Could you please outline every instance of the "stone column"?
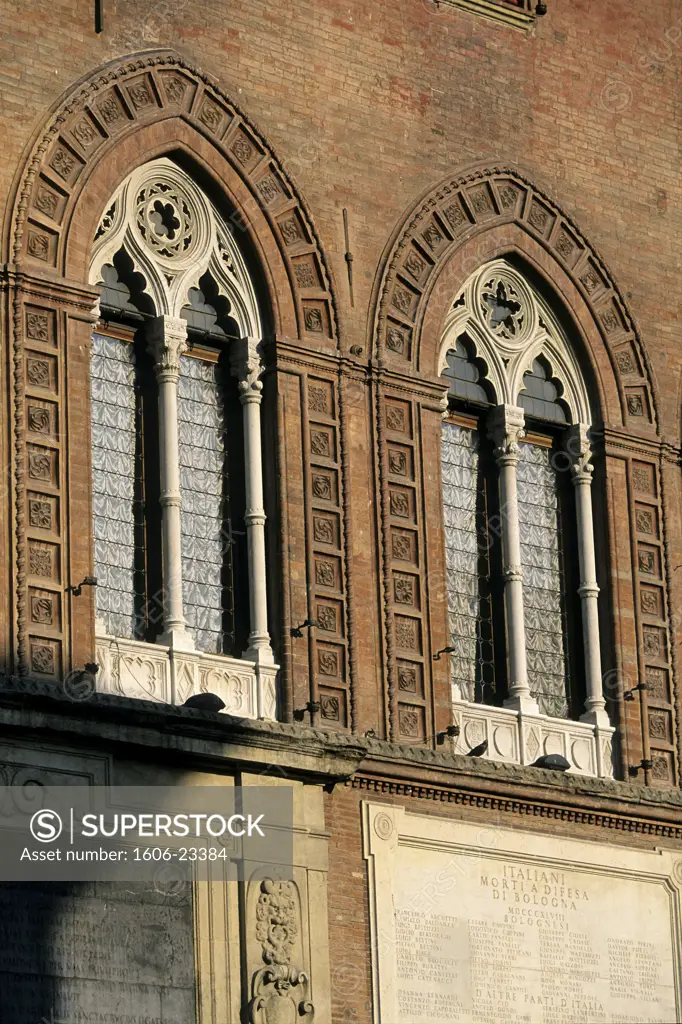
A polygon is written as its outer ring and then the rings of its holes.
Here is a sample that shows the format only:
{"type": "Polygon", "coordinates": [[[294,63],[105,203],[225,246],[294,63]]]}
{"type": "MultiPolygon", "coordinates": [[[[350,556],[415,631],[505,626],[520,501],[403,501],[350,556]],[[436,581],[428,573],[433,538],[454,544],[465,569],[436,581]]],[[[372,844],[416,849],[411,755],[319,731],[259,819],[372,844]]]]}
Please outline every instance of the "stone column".
{"type": "Polygon", "coordinates": [[[267,582],[264,526],[266,519],[264,508],[260,410],[262,398],[262,383],[259,378],[262,368],[257,351],[257,342],[249,338],[233,343],[231,353],[232,374],[237,378],[243,413],[246,506],[245,519],[247,537],[250,604],[250,630],[247,650],[243,657],[270,666],[274,661],[267,624],[267,582]]]}
{"type": "Polygon", "coordinates": [[[181,503],[177,411],[177,390],[180,366],[180,357],[186,349],[187,329],[185,320],[160,315],[149,323],[147,331],[148,347],[154,359],[159,395],[160,474],[161,494],[164,594],[164,631],[157,642],[179,650],[194,650],[193,638],[187,629],[183,613],[181,541],[181,503]]]}
{"type": "Polygon", "coordinates": [[[499,471],[499,485],[501,514],[504,590],[508,647],[509,675],[509,694],[505,706],[530,714],[539,714],[539,707],[529,688],[527,670],[523,586],[518,508],[516,471],[519,459],[519,440],[523,436],[524,414],[521,408],[504,404],[493,409],[488,420],[488,434],[495,444],[494,455],[499,471]]]}
{"type": "Polygon", "coordinates": [[[596,570],[591,488],[593,471],[591,461],[591,448],[586,425],[578,424],[567,431],[566,445],[571,461],[571,473],[575,491],[580,582],[578,590],[581,601],[586,684],[587,694],[584,713],[580,720],[606,727],[610,725],[603,698],[598,608],[599,588],[596,581],[596,570]]]}

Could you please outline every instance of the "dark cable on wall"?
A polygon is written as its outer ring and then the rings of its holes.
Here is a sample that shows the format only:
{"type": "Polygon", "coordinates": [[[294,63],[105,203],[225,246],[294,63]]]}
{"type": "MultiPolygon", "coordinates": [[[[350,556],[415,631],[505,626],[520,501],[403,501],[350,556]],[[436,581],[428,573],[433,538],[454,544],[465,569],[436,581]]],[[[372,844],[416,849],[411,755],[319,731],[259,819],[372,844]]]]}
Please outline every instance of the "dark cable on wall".
{"type": "Polygon", "coordinates": [[[345,258],[347,265],[349,288],[351,307],[354,307],[353,274],[352,261],[353,263],[353,257],[350,251],[349,240],[348,215],[347,209],[344,207],[343,212],[344,236],[345,240],[345,258]]]}

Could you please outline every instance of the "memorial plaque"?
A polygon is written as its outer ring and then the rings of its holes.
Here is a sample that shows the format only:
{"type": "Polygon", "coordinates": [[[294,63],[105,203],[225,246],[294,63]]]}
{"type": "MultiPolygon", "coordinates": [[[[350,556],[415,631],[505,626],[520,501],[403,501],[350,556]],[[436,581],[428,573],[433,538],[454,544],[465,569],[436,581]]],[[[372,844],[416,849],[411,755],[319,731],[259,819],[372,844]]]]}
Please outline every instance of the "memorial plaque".
{"type": "Polygon", "coordinates": [[[191,890],[164,894],[145,883],[90,883],[0,884],[0,1024],[195,1024],[194,949],[191,890]]]}
{"type": "Polygon", "coordinates": [[[682,856],[659,850],[651,852],[410,814],[391,806],[364,804],[365,855],[369,861],[375,1024],[674,1024],[682,1020],[680,992],[680,919],[682,880],[682,856]]]}

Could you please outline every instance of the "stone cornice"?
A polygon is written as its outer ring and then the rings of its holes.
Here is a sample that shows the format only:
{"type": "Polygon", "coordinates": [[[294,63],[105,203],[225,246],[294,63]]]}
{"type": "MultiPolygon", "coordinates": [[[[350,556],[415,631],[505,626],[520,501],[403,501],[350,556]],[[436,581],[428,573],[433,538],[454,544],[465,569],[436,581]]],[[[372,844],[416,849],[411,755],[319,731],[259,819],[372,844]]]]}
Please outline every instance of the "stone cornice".
{"type": "Polygon", "coordinates": [[[0,724],[6,738],[12,733],[43,739],[47,736],[58,737],[60,742],[79,746],[95,744],[129,758],[134,756],[153,757],[160,761],[170,756],[177,765],[179,757],[197,767],[214,770],[239,769],[285,778],[302,778],[328,785],[350,778],[367,752],[366,741],[342,733],[326,732],[278,722],[246,719],[180,707],[98,693],[83,702],[70,701],[59,685],[27,679],[5,679],[0,686],[0,724]]]}
{"type": "Polygon", "coordinates": [[[84,287],[82,282],[71,281],[55,274],[45,273],[35,273],[17,264],[0,264],[0,288],[14,287],[20,289],[24,295],[43,300],[46,295],[60,303],[73,306],[87,313],[89,319],[94,319],[93,312],[95,304],[99,298],[99,289],[84,287]]]}
{"type": "Polygon", "coordinates": [[[647,787],[626,782],[564,774],[447,753],[292,724],[244,719],[100,693],[81,703],[68,699],[60,686],[31,679],[4,679],[0,688],[0,723],[6,735],[44,741],[49,737],[74,746],[93,746],[133,757],[180,760],[199,769],[256,771],[265,775],[302,779],[329,787],[341,781],[364,791],[506,812],[550,820],[564,820],[646,835],[682,838],[682,791],[647,787]]]}
{"type": "Polygon", "coordinates": [[[592,428],[591,433],[592,438],[604,451],[608,455],[620,456],[624,453],[657,457],[662,456],[675,461],[679,461],[682,451],[677,443],[667,439],[663,439],[653,436],[632,435],[621,427],[607,425],[600,428],[592,428]]]}
{"type": "Polygon", "coordinates": [[[352,786],[386,793],[515,812],[525,815],[564,819],[645,833],[682,836],[682,791],[647,787],[626,782],[568,774],[446,753],[371,739],[368,752],[352,781],[352,786]]]}
{"type": "Polygon", "coordinates": [[[442,412],[442,404],[447,391],[447,383],[434,378],[418,377],[372,361],[364,362],[360,358],[356,360],[340,353],[323,353],[304,348],[290,341],[279,340],[265,347],[265,353],[270,360],[266,373],[276,369],[282,372],[296,373],[306,369],[323,370],[336,373],[340,371],[344,377],[352,377],[365,383],[379,382],[385,387],[398,391],[423,402],[427,407],[442,412]]]}
{"type": "Polygon", "coordinates": [[[344,375],[351,375],[368,383],[377,381],[394,389],[439,406],[447,392],[447,382],[436,378],[420,376],[361,357],[350,357],[340,352],[325,353],[311,350],[298,341],[280,338],[264,343],[264,354],[268,362],[267,373],[275,369],[285,372],[295,372],[307,369],[318,370],[322,369],[335,373],[340,371],[344,375]]]}

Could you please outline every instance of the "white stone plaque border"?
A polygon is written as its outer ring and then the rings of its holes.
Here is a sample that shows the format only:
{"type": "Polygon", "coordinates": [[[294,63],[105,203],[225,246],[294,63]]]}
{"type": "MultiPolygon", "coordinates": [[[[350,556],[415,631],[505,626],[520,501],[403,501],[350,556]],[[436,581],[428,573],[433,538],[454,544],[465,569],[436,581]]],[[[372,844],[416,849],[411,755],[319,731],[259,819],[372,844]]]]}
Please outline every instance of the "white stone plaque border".
{"type": "MultiPolygon", "coordinates": [[[[579,871],[599,877],[662,886],[668,896],[669,916],[660,926],[669,932],[677,1015],[658,1024],[676,1024],[682,1020],[682,854],[667,849],[637,850],[611,844],[584,841],[489,824],[474,824],[435,816],[410,813],[403,807],[363,801],[363,854],[368,864],[369,901],[373,1000],[373,1024],[402,1024],[398,1009],[397,993],[399,989],[395,908],[402,894],[396,891],[400,850],[423,851],[426,859],[430,853],[451,854],[453,881],[434,860],[433,885],[435,891],[452,889],[456,894],[457,870],[466,877],[466,871],[457,868],[456,861],[464,857],[488,859],[513,865],[521,863],[543,870],[579,871]]],[[[424,906],[429,905],[429,893],[424,891],[424,906]]],[[[614,926],[614,935],[618,934],[618,922],[614,926]]],[[[422,1024],[431,1024],[425,1016],[422,1024]]]]}

